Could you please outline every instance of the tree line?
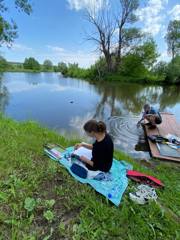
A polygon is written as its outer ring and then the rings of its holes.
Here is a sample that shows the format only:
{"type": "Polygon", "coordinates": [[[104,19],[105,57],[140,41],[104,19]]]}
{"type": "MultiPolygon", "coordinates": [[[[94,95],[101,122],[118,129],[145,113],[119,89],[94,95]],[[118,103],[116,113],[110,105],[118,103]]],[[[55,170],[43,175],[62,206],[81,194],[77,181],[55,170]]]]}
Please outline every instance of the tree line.
{"type": "Polygon", "coordinates": [[[41,64],[34,58],[33,57],[25,58],[24,63],[8,62],[5,58],[1,57],[0,58],[0,72],[7,71],[32,71],[36,72],[45,71],[45,72],[52,71],[57,71],[57,67],[53,65],[52,61],[48,59],[47,59],[41,64]]]}
{"type": "MultiPolygon", "coordinates": [[[[136,14],[140,4],[140,0],[118,0],[107,4],[107,0],[103,0],[101,8],[97,9],[95,5],[94,8],[84,10],[84,17],[91,26],[91,32],[86,33],[87,40],[93,41],[96,45],[100,55],[99,59],[92,66],[87,69],[80,68],[77,63],[72,64],[68,64],[61,62],[55,67],[50,60],[45,60],[43,64],[39,64],[37,60],[33,58],[26,58],[23,64],[13,65],[9,65],[4,58],[0,57],[0,72],[10,68],[32,71],[60,71],[64,76],[79,77],[89,79],[93,79],[94,81],[105,80],[131,81],[150,82],[159,82],[180,84],[180,20],[173,20],[169,22],[165,39],[167,43],[168,51],[172,58],[169,63],[162,61],[158,62],[159,53],[158,53],[156,44],[152,37],[142,32],[142,29],[138,28],[135,24],[138,20],[137,14],[136,14]]],[[[10,22],[3,17],[3,13],[8,11],[8,7],[5,5],[5,1],[0,1],[0,46],[4,45],[11,46],[14,40],[17,36],[17,26],[14,21],[10,22]]],[[[32,11],[32,7],[29,0],[14,0],[15,7],[26,14],[30,15],[32,11]]]]}

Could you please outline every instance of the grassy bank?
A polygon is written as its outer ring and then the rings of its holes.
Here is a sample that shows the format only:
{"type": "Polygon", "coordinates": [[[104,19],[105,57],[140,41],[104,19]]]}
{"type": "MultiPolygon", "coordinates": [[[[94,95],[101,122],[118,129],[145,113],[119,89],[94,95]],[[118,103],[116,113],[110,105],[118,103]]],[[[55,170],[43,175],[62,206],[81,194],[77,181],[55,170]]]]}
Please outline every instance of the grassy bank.
{"type": "Polygon", "coordinates": [[[141,240],[145,239],[170,240],[180,239],[179,225],[180,219],[180,190],[179,167],[174,164],[159,164],[155,167],[146,168],[119,152],[114,153],[117,159],[125,159],[132,164],[134,168],[153,175],[161,179],[165,184],[165,189],[157,191],[159,197],[157,203],[152,202],[147,205],[139,206],[129,200],[128,196],[128,192],[132,191],[135,185],[131,181],[119,207],[115,207],[103,197],[88,186],[76,182],[67,172],[63,167],[49,159],[43,155],[43,144],[49,142],[60,143],[66,147],[75,143],[76,140],[67,140],[53,132],[41,127],[37,124],[32,122],[19,123],[1,116],[0,119],[0,224],[0,239],[21,239],[25,240],[44,239],[87,239],[103,239],[141,240]]]}

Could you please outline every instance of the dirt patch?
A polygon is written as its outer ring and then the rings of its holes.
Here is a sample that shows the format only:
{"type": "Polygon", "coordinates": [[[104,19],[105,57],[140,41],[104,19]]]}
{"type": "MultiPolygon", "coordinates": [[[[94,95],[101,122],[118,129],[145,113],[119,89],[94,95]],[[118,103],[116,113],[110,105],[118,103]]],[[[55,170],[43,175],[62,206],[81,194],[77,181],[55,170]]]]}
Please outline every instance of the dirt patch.
{"type": "Polygon", "coordinates": [[[39,206],[36,208],[34,221],[33,222],[34,228],[41,234],[42,238],[49,235],[50,233],[50,229],[53,229],[53,233],[52,231],[51,236],[49,239],[57,240],[62,239],[71,239],[67,237],[69,234],[68,232],[73,231],[70,229],[74,222],[77,222],[77,218],[79,214],[81,209],[80,208],[76,208],[72,206],[65,207],[66,204],[67,206],[68,198],[67,194],[64,194],[63,190],[66,189],[66,185],[68,184],[66,178],[64,178],[64,176],[59,173],[57,173],[54,177],[53,179],[46,179],[40,184],[38,192],[37,191],[34,197],[34,198],[39,199],[37,198],[44,200],[49,200],[54,199],[55,203],[51,209],[50,209],[53,213],[55,218],[51,221],[53,222],[48,222],[43,215],[46,210],[47,212],[47,210],[46,206],[39,206]],[[59,225],[62,224],[66,233],[67,234],[63,235],[60,232],[59,225]],[[62,194],[58,192],[58,188],[62,190],[62,194]]]}

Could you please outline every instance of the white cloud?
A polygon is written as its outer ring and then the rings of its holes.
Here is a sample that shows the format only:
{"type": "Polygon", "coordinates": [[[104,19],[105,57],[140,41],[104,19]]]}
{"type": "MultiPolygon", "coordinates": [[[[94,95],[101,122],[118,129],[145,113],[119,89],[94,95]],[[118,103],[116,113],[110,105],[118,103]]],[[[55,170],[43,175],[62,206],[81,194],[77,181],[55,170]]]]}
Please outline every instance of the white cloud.
{"type": "Polygon", "coordinates": [[[42,56],[41,54],[41,57],[50,59],[55,63],[62,62],[62,61],[66,63],[78,63],[80,67],[88,67],[91,65],[98,59],[99,55],[98,53],[93,52],[77,51],[73,51],[65,50],[65,49],[58,46],[47,45],[47,46],[50,51],[49,53],[42,56]]]}
{"type": "Polygon", "coordinates": [[[61,53],[65,51],[64,48],[63,48],[56,46],[47,45],[46,47],[51,50],[57,52],[61,53]]]}
{"type": "Polygon", "coordinates": [[[138,16],[140,21],[142,22],[144,26],[143,28],[143,32],[150,33],[154,36],[158,34],[161,30],[163,28],[163,24],[165,17],[165,13],[163,13],[163,11],[168,2],[167,0],[150,0],[147,5],[146,7],[138,9],[136,12],[137,16],[138,16]]]}
{"type": "Polygon", "coordinates": [[[176,20],[180,20],[180,4],[179,6],[178,4],[174,6],[169,12],[169,14],[171,18],[176,20]]]}
{"type": "Polygon", "coordinates": [[[23,44],[19,44],[13,43],[12,47],[11,48],[12,50],[19,51],[32,51],[33,49],[23,44]]]}
{"type": "Polygon", "coordinates": [[[84,90],[80,88],[75,87],[77,88],[71,86],[67,86],[57,85],[53,85],[50,91],[53,92],[59,92],[71,90],[74,88],[76,91],[76,92],[80,91],[78,92],[83,92],[84,90]]]}
{"type": "Polygon", "coordinates": [[[84,9],[87,9],[94,12],[98,12],[101,9],[108,5],[109,1],[110,0],[67,0],[68,3],[71,9],[75,9],[77,11],[84,9]]]}
{"type": "Polygon", "coordinates": [[[30,90],[40,87],[37,85],[28,84],[25,82],[21,81],[15,82],[17,81],[8,83],[8,89],[10,93],[17,93],[27,91],[32,91],[30,90]]]}

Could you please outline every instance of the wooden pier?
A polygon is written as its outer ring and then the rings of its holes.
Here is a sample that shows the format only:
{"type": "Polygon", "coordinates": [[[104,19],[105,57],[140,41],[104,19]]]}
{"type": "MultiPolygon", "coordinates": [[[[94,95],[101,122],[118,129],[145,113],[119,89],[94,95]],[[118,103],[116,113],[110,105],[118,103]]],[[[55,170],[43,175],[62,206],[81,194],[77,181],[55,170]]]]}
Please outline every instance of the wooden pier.
{"type": "MultiPolygon", "coordinates": [[[[180,124],[176,122],[175,116],[173,114],[167,113],[161,113],[162,119],[162,123],[159,125],[154,129],[148,129],[150,128],[146,125],[144,125],[144,128],[146,136],[153,135],[160,135],[164,137],[165,136],[168,134],[170,134],[180,137],[180,124]]],[[[161,155],[156,143],[154,143],[150,140],[148,139],[151,155],[153,158],[157,158],[163,160],[171,161],[180,162],[180,157],[175,157],[161,155]]],[[[180,156],[180,149],[178,149],[179,155],[180,156]]]]}

